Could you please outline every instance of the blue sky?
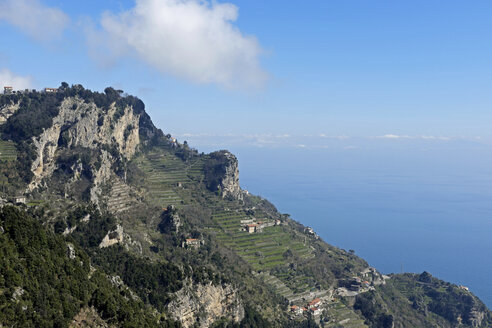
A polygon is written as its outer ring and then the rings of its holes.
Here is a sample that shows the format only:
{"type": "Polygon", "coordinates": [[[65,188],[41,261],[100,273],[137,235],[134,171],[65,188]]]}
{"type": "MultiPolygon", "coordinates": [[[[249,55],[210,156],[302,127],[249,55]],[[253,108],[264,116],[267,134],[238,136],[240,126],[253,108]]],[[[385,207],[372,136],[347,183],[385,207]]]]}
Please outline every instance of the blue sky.
{"type": "Polygon", "coordinates": [[[16,83],[33,87],[58,86],[60,82],[79,83],[90,89],[101,90],[110,85],[142,98],[155,123],[165,131],[184,137],[224,135],[245,136],[343,136],[365,138],[385,136],[392,140],[425,138],[431,142],[443,142],[453,138],[476,140],[492,140],[492,1],[424,1],[308,0],[303,2],[242,0],[208,2],[191,0],[86,1],[32,0],[0,0],[0,83],[16,83]]]}

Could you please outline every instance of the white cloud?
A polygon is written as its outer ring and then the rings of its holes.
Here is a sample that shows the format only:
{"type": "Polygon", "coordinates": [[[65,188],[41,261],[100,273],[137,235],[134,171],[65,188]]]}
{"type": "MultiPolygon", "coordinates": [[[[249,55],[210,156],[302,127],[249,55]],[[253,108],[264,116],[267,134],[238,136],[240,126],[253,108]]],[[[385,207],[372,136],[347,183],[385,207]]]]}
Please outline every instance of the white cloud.
{"type": "Polygon", "coordinates": [[[385,135],[376,137],[378,138],[389,139],[399,139],[406,138],[404,139],[410,138],[410,136],[404,135],[387,134],[385,135]]]}
{"type": "Polygon", "coordinates": [[[425,135],[415,135],[417,136],[404,135],[386,134],[384,135],[375,137],[375,138],[384,139],[414,139],[419,140],[417,139],[426,140],[433,140],[444,141],[448,141],[452,139],[452,137],[443,136],[425,135]]]}
{"type": "Polygon", "coordinates": [[[11,71],[7,69],[2,69],[4,70],[0,70],[0,86],[2,89],[2,93],[3,91],[3,87],[5,86],[9,86],[13,87],[14,90],[22,90],[32,88],[32,78],[28,76],[18,76],[14,75],[11,71]]]}
{"type": "Polygon", "coordinates": [[[422,139],[427,140],[434,140],[447,141],[451,140],[451,137],[440,136],[424,135],[419,137],[422,139]]]}
{"type": "Polygon", "coordinates": [[[69,22],[68,16],[58,9],[45,6],[38,0],[0,0],[0,20],[4,20],[9,23],[15,26],[28,35],[39,41],[49,41],[60,37],[63,31],[67,26],[69,22]]]}
{"type": "Polygon", "coordinates": [[[106,12],[102,17],[100,22],[102,31],[94,30],[88,32],[88,42],[97,57],[108,56],[114,59],[131,54],[142,60],[162,73],[169,74],[197,83],[216,83],[230,88],[251,87],[255,88],[262,85],[266,79],[266,73],[260,68],[259,59],[262,50],[255,37],[245,35],[233,24],[238,16],[238,8],[231,4],[205,0],[136,0],[136,6],[130,10],[117,14],[106,12]]]}

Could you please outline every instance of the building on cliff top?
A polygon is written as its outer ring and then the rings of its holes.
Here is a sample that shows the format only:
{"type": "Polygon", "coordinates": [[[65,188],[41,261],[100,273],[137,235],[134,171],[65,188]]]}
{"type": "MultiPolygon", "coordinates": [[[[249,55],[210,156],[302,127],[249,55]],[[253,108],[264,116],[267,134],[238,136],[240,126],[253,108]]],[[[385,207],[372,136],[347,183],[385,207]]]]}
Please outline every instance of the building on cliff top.
{"type": "Polygon", "coordinates": [[[45,88],[44,91],[46,93],[54,93],[58,91],[58,89],[56,88],[45,88]]]}
{"type": "Polygon", "coordinates": [[[9,86],[4,86],[4,94],[11,94],[13,90],[13,87],[9,86]]]}

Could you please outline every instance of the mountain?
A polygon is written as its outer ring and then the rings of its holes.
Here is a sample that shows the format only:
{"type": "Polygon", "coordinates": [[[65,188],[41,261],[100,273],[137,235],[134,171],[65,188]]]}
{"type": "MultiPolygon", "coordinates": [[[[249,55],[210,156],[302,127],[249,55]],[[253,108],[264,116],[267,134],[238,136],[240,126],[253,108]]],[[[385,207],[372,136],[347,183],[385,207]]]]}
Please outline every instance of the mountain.
{"type": "Polygon", "coordinates": [[[155,127],[146,112],[142,100],[107,87],[103,93],[93,92],[78,85],[63,84],[54,92],[21,92],[0,96],[0,184],[2,208],[0,212],[0,327],[317,327],[492,327],[492,314],[482,302],[464,287],[442,281],[427,273],[384,276],[354,254],[327,244],[310,228],[277,211],[273,204],[240,188],[238,162],[234,155],[225,150],[204,154],[155,127]]]}

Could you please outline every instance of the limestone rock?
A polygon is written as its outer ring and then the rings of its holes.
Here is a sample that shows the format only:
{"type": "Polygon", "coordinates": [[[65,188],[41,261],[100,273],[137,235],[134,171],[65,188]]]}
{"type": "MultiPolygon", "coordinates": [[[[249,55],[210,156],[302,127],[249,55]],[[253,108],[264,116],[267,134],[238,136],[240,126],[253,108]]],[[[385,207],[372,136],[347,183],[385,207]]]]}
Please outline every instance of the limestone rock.
{"type": "Polygon", "coordinates": [[[235,155],[229,152],[225,152],[224,154],[227,159],[227,164],[225,167],[225,173],[221,183],[222,197],[227,198],[225,197],[230,197],[236,199],[242,199],[242,192],[239,183],[239,176],[238,161],[235,155]]]}
{"type": "Polygon", "coordinates": [[[205,180],[208,189],[215,192],[219,192],[223,198],[227,198],[239,200],[242,200],[244,192],[240,189],[239,180],[238,160],[233,154],[223,149],[222,151],[214,152],[209,155],[210,157],[204,166],[205,180]]]}
{"type": "Polygon", "coordinates": [[[168,310],[173,318],[180,321],[185,328],[191,327],[197,324],[201,327],[208,327],[216,320],[224,317],[239,323],[244,317],[244,308],[238,295],[236,290],[230,285],[220,285],[216,286],[211,284],[203,285],[188,284],[175,294],[175,297],[168,306],[168,310]]]}
{"type": "Polygon", "coordinates": [[[109,325],[101,318],[97,312],[94,307],[83,307],[80,311],[74,318],[69,327],[72,328],[107,328],[114,327],[109,325]]]}
{"type": "Polygon", "coordinates": [[[101,242],[98,248],[102,248],[109,247],[116,244],[123,242],[124,238],[123,229],[123,227],[119,225],[118,224],[116,230],[108,232],[101,242]]]}
{"type": "Polygon", "coordinates": [[[12,299],[13,301],[18,302],[23,295],[24,295],[25,291],[22,287],[16,287],[12,295],[12,299]]]}
{"type": "MultiPolygon", "coordinates": [[[[107,111],[98,107],[93,103],[87,103],[76,97],[71,97],[63,100],[60,106],[58,115],[54,118],[51,126],[43,131],[39,136],[33,138],[33,143],[35,147],[37,156],[32,165],[31,169],[34,174],[34,178],[27,189],[31,191],[40,185],[42,179],[51,175],[56,168],[55,153],[61,147],[71,148],[77,146],[99,150],[104,145],[115,147],[124,158],[131,159],[135,153],[140,142],[139,131],[140,114],[135,114],[132,108],[128,106],[124,108],[122,115],[115,115],[117,109],[115,104],[111,105],[107,111]]],[[[96,173],[96,186],[109,179],[108,168],[114,160],[105,150],[101,150],[103,163],[96,173]]],[[[91,198],[95,197],[97,190],[91,194],[91,198]]]]}
{"type": "Polygon", "coordinates": [[[6,105],[0,108],[0,125],[6,122],[10,116],[12,116],[19,108],[19,103],[15,103],[17,104],[12,104],[6,105]]]}
{"type": "Polygon", "coordinates": [[[71,259],[75,259],[76,257],[74,245],[70,243],[67,243],[68,252],[66,253],[68,253],[68,257],[71,259]]]}
{"type": "Polygon", "coordinates": [[[168,233],[173,232],[178,233],[181,225],[181,221],[176,209],[173,205],[169,205],[166,210],[162,213],[162,219],[158,226],[160,231],[163,233],[168,233]]]}

